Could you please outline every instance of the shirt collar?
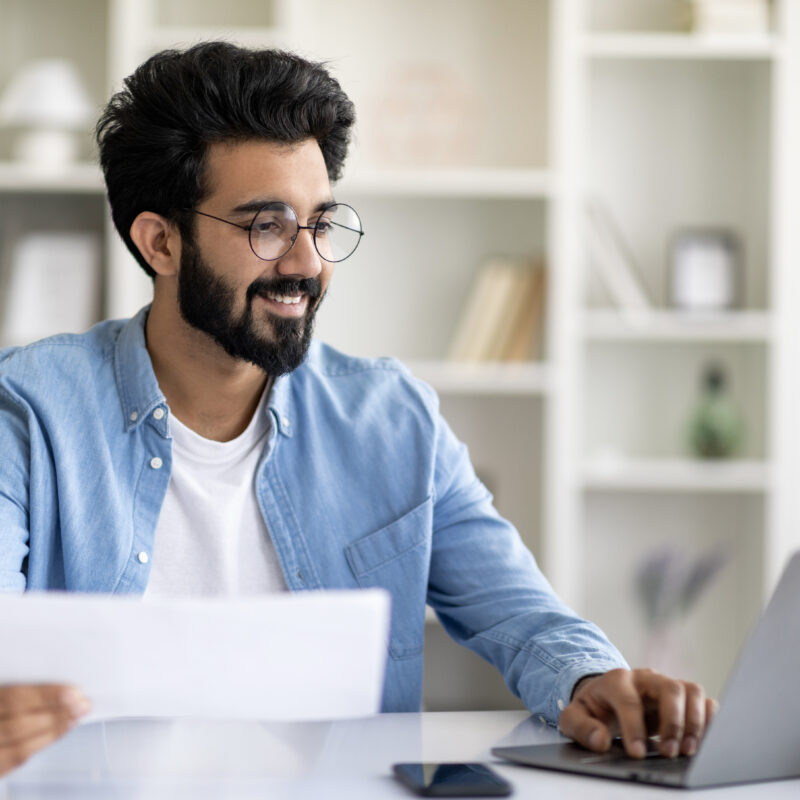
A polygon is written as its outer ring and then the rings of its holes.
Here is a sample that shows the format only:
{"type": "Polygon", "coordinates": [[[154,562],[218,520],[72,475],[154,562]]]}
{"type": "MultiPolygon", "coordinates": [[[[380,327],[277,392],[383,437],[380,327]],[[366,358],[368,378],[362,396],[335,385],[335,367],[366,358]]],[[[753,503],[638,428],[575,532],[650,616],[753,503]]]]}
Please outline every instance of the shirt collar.
{"type": "MultiPolygon", "coordinates": [[[[159,387],[145,343],[145,325],[150,305],[143,308],[123,326],[117,341],[114,356],[115,374],[122,407],[123,419],[126,432],[137,427],[159,406],[166,407],[165,398],[159,387]]],[[[166,430],[166,417],[162,417],[162,421],[166,430]]]]}
{"type": "Polygon", "coordinates": [[[290,409],[290,383],[291,373],[276,378],[271,391],[269,401],[269,409],[272,414],[279,432],[285,436],[291,438],[293,434],[292,419],[292,415],[290,409]]]}

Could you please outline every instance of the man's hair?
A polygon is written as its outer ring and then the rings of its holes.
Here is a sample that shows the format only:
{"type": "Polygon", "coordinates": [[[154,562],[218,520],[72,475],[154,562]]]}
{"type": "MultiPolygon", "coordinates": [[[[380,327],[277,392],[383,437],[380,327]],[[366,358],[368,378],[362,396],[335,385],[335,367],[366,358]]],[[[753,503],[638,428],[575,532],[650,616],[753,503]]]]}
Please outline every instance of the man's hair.
{"type": "Polygon", "coordinates": [[[248,50],[221,41],[198,44],[185,51],[167,50],[152,56],[124,81],[124,89],[113,95],[98,122],[96,134],[114,224],[136,260],[152,278],[156,275],[130,238],[130,228],[137,215],[145,210],[157,213],[176,223],[182,236],[191,239],[193,221],[185,210],[196,206],[208,193],[204,161],[209,146],[213,143],[260,140],[291,145],[313,137],[319,143],[331,182],[340,178],[355,117],[354,105],[324,66],[280,50],[248,50]]]}

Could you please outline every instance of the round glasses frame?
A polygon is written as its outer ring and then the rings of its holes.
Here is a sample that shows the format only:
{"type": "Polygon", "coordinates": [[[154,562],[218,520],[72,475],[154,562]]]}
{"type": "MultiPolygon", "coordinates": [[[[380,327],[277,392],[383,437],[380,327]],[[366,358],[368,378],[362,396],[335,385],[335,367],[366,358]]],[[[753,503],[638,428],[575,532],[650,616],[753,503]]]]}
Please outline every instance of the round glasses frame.
{"type": "Polygon", "coordinates": [[[285,256],[294,246],[301,230],[307,230],[312,231],[312,238],[315,250],[322,259],[329,263],[339,263],[347,259],[355,252],[364,234],[361,224],[360,217],[353,207],[344,203],[334,203],[321,209],[320,213],[324,214],[332,209],[341,208],[349,209],[358,221],[359,229],[338,224],[339,227],[358,235],[354,246],[348,254],[338,259],[333,259],[324,255],[317,242],[317,236],[323,222],[330,224],[330,220],[325,220],[321,217],[312,225],[303,226],[299,224],[299,219],[293,207],[286,203],[280,202],[270,202],[260,207],[256,212],[248,225],[244,225],[192,208],[184,209],[190,212],[222,222],[248,232],[248,239],[251,250],[256,257],[264,261],[275,261],[285,256]],[[283,252],[276,256],[269,258],[265,258],[258,253],[253,243],[253,226],[260,215],[267,209],[277,205],[290,209],[296,222],[297,230],[290,238],[290,244],[283,252]]]}

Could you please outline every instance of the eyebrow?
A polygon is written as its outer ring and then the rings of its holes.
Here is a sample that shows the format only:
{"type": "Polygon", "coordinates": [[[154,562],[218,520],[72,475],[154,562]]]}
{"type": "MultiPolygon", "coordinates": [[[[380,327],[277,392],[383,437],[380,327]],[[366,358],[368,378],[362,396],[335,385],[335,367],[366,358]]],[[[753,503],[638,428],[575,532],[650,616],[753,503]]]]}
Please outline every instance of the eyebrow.
{"type": "MultiPolygon", "coordinates": [[[[241,213],[248,212],[255,213],[265,206],[274,203],[281,203],[289,205],[286,201],[276,197],[270,198],[261,198],[252,200],[238,205],[232,209],[232,213],[241,213]]],[[[332,195],[329,198],[319,203],[311,212],[314,213],[321,211],[336,202],[332,195]]]]}

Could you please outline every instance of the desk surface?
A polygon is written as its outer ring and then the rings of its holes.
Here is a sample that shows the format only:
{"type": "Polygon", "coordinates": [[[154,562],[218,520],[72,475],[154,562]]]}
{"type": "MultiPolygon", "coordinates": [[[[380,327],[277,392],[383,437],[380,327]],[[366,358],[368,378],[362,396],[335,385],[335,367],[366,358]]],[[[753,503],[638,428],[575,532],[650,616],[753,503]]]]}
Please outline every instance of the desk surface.
{"type": "MultiPolygon", "coordinates": [[[[80,726],[54,746],[34,758],[0,783],[0,800],[38,800],[111,798],[125,800],[231,799],[264,800],[375,800],[413,797],[390,776],[393,761],[487,761],[515,785],[515,797],[546,798],[674,798],[690,794],[632,784],[579,777],[509,765],[490,756],[489,749],[496,744],[544,743],[559,739],[556,733],[522,711],[481,712],[393,714],[346,722],[273,724],[245,722],[169,721],[118,721],[80,726]]],[[[800,779],[701,791],[709,800],[723,792],[726,798],[797,798],[800,794],[800,779]]]]}

